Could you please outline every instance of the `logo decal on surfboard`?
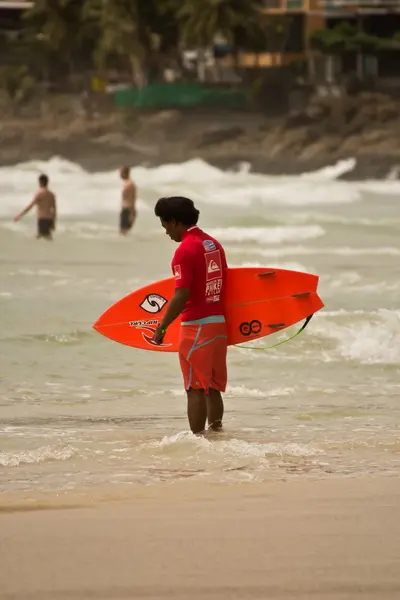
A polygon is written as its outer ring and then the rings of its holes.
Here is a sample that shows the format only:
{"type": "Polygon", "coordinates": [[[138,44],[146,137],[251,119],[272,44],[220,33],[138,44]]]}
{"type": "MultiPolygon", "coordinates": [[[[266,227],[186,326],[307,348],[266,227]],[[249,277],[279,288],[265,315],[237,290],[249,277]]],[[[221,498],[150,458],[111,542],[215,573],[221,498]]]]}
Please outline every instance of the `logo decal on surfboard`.
{"type": "Polygon", "coordinates": [[[146,296],[139,306],[145,311],[151,314],[155,314],[161,312],[164,306],[167,302],[167,299],[162,296],[158,294],[153,293],[146,296]]]}
{"type": "Polygon", "coordinates": [[[261,332],[262,326],[261,322],[258,320],[253,320],[249,323],[250,322],[242,322],[240,325],[239,329],[241,334],[245,336],[250,336],[248,335],[254,334],[258,335],[261,332]]]}
{"type": "Polygon", "coordinates": [[[129,321],[129,326],[135,328],[140,328],[146,326],[146,327],[154,325],[158,326],[159,321],[157,320],[138,320],[134,321],[129,321]]]}
{"type": "Polygon", "coordinates": [[[129,322],[129,326],[137,329],[144,330],[150,333],[150,335],[141,330],[142,336],[146,343],[152,346],[167,347],[171,346],[171,343],[165,344],[166,343],[157,344],[153,341],[153,337],[156,331],[159,324],[159,320],[141,320],[139,321],[133,321],[129,322]]]}

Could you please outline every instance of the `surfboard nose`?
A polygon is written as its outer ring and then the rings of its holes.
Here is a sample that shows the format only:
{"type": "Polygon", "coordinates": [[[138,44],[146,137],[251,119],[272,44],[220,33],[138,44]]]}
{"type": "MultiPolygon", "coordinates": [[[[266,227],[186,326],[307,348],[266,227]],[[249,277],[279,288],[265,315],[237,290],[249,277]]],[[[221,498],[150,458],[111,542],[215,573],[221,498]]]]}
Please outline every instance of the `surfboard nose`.
{"type": "Polygon", "coordinates": [[[104,332],[107,331],[110,320],[110,318],[112,322],[113,315],[116,309],[115,306],[117,305],[113,305],[108,308],[100,315],[92,326],[95,331],[107,337],[111,337],[104,332]]]}
{"type": "Polygon", "coordinates": [[[107,337],[104,332],[104,315],[101,315],[95,322],[92,326],[93,329],[97,332],[107,337]]]}

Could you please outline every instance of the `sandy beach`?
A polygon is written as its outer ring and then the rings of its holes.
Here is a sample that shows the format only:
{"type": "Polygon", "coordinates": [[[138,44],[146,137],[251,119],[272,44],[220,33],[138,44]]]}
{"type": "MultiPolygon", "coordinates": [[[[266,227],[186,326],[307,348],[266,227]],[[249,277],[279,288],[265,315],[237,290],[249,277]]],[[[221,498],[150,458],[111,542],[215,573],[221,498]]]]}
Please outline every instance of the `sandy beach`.
{"type": "Polygon", "coordinates": [[[396,478],[343,479],[278,482],[226,486],[186,482],[90,493],[90,497],[79,492],[50,495],[8,494],[3,496],[0,507],[0,597],[5,600],[28,600],[105,598],[116,600],[131,598],[231,599],[235,598],[284,599],[304,598],[344,600],[350,598],[385,600],[400,598],[400,484],[396,478]]]}

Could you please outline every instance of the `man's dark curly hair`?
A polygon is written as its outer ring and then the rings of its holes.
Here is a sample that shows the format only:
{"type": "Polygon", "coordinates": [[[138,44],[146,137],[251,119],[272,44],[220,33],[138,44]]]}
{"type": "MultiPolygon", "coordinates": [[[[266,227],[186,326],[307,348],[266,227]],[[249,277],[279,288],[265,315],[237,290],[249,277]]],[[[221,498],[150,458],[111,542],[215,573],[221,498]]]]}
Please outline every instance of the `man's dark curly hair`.
{"type": "Polygon", "coordinates": [[[172,197],[163,197],[158,200],[155,207],[155,215],[164,221],[169,222],[174,220],[178,223],[181,223],[186,226],[189,227],[197,224],[200,212],[196,209],[192,200],[185,197],[174,196],[172,197]]]}

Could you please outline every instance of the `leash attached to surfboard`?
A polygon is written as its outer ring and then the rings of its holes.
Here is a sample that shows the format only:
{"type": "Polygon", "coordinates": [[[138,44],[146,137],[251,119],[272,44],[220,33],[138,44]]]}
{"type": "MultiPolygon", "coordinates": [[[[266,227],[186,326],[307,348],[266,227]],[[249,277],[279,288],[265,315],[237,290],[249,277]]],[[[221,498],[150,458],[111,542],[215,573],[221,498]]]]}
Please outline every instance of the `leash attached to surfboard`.
{"type": "Polygon", "coordinates": [[[233,346],[244,349],[251,350],[263,351],[275,348],[282,345],[287,342],[292,340],[305,330],[305,329],[311,320],[314,314],[314,313],[307,317],[305,321],[299,330],[295,334],[284,340],[270,346],[266,347],[251,346],[241,345],[236,344],[233,346]]]}

